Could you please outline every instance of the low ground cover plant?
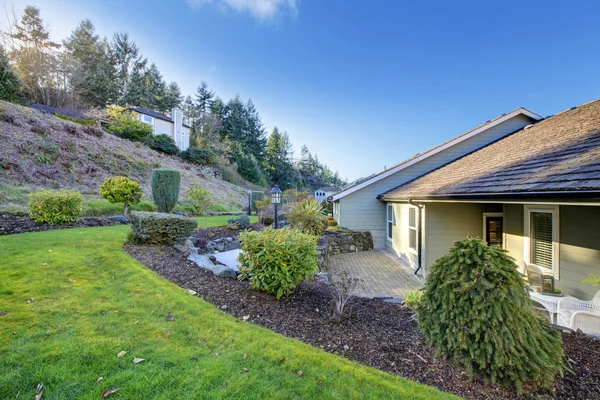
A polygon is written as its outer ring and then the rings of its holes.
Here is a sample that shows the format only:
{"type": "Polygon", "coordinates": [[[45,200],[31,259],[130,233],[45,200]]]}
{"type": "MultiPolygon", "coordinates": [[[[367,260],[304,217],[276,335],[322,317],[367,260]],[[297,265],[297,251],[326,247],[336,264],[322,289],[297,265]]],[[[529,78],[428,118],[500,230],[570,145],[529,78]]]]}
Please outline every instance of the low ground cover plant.
{"type": "Polygon", "coordinates": [[[480,239],[470,237],[456,243],[449,253],[435,262],[428,276],[424,295],[417,307],[418,320],[422,331],[428,340],[436,346],[440,355],[465,368],[470,375],[476,374],[493,383],[498,382],[514,386],[521,392],[523,384],[546,387],[550,387],[558,375],[562,375],[562,365],[563,353],[560,334],[549,326],[547,321],[535,312],[524,281],[513,259],[503,250],[489,246],[480,239]]]}
{"type": "Polygon", "coordinates": [[[52,191],[54,190],[42,190],[30,194],[29,211],[29,216],[39,223],[46,223],[51,225],[74,222],[78,221],[83,211],[83,197],[80,192],[68,190],[52,191]]]}
{"type": "Polygon", "coordinates": [[[122,215],[127,216],[130,205],[134,205],[139,203],[143,194],[141,186],[135,181],[123,176],[115,176],[117,177],[107,178],[100,188],[100,194],[111,203],[123,203],[124,206],[122,215]]]}
{"type": "Polygon", "coordinates": [[[255,289],[274,295],[278,299],[291,294],[299,283],[306,279],[311,280],[318,271],[317,237],[289,229],[269,229],[259,231],[248,231],[241,234],[242,250],[238,259],[240,263],[240,272],[239,279],[248,280],[255,289]]]}
{"type": "Polygon", "coordinates": [[[185,238],[190,236],[193,231],[197,229],[198,223],[196,219],[173,214],[169,214],[149,212],[131,212],[131,233],[130,240],[135,243],[144,244],[165,245],[180,244],[185,238]]]}
{"type": "Polygon", "coordinates": [[[228,226],[232,227],[236,229],[248,229],[250,226],[250,219],[248,215],[243,214],[239,216],[239,217],[231,219],[228,220],[228,226]]]}
{"type": "Polygon", "coordinates": [[[423,297],[424,292],[420,289],[416,289],[408,292],[404,299],[403,305],[410,308],[415,308],[421,301],[423,297]]]}
{"type": "Polygon", "coordinates": [[[176,170],[159,168],[152,170],[151,185],[153,198],[159,212],[167,213],[171,213],[177,202],[179,196],[180,184],[180,172],[176,170]]]}

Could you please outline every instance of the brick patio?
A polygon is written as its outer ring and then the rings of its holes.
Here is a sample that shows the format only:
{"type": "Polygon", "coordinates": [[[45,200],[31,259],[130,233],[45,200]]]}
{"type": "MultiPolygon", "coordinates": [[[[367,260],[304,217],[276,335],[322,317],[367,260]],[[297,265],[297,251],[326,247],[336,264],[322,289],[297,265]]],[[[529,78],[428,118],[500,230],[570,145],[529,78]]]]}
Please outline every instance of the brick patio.
{"type": "Polygon", "coordinates": [[[331,262],[332,267],[348,270],[350,273],[363,281],[363,288],[358,294],[359,296],[372,298],[376,297],[381,298],[388,298],[403,299],[408,292],[423,286],[423,281],[413,274],[413,270],[405,266],[397,256],[388,251],[373,250],[362,252],[341,254],[332,257],[331,262]]]}

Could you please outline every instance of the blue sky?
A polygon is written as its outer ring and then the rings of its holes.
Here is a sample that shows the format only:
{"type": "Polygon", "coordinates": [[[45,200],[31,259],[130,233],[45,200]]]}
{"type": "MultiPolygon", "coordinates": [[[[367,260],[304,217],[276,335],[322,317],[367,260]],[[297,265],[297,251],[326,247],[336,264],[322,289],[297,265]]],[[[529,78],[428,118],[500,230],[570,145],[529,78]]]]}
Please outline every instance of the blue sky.
{"type": "Polygon", "coordinates": [[[379,171],[462,133],[490,119],[521,106],[546,116],[600,97],[600,35],[597,30],[600,2],[582,1],[576,5],[563,1],[422,1],[274,0],[68,1],[32,0],[6,5],[20,12],[25,4],[34,4],[40,7],[55,39],[62,39],[84,18],[90,18],[100,34],[109,36],[116,30],[129,32],[150,61],[156,62],[166,79],[177,81],[186,93],[191,93],[203,79],[225,100],[237,94],[255,102],[269,132],[275,126],[288,131],[297,152],[304,143],[323,161],[351,180],[379,171]]]}

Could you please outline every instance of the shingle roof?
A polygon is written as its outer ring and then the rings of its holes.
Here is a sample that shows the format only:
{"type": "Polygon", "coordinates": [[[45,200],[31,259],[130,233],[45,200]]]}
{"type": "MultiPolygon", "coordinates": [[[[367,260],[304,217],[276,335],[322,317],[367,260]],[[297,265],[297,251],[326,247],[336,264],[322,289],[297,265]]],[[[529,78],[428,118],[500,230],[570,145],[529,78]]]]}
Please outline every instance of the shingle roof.
{"type": "Polygon", "coordinates": [[[570,109],[529,126],[420,177],[415,179],[379,196],[382,200],[397,200],[435,198],[513,197],[539,195],[589,195],[596,192],[600,196],[600,99],[575,108],[570,109]]]}
{"type": "MultiPolygon", "coordinates": [[[[139,113],[154,117],[155,118],[163,120],[170,122],[174,122],[171,117],[168,116],[164,114],[148,108],[138,107],[130,107],[130,109],[139,113]]],[[[183,124],[184,127],[191,128],[187,124],[183,124]]]]}
{"type": "Polygon", "coordinates": [[[327,186],[317,189],[317,191],[333,192],[336,192],[340,190],[341,189],[331,186],[327,186]]]}

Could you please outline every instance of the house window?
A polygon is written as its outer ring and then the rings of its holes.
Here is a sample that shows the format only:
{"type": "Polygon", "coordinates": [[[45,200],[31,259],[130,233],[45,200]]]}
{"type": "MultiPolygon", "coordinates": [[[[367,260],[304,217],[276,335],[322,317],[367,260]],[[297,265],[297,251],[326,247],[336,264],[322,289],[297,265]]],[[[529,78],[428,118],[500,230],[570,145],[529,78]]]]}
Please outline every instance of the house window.
{"type": "Polygon", "coordinates": [[[394,213],[392,205],[387,205],[387,239],[391,241],[393,237],[394,214],[394,213]]]}
{"type": "Polygon", "coordinates": [[[142,113],[141,117],[142,121],[147,123],[153,125],[153,117],[147,115],[143,115],[142,113]]]}
{"type": "Polygon", "coordinates": [[[537,265],[547,272],[552,273],[557,280],[559,277],[559,264],[558,217],[559,210],[558,206],[550,208],[536,208],[525,206],[525,261],[529,263],[537,265]]]}
{"type": "Polygon", "coordinates": [[[418,216],[417,218],[418,209],[415,207],[409,207],[408,224],[408,247],[411,252],[416,253],[419,251],[417,249],[418,245],[418,216]]]}

